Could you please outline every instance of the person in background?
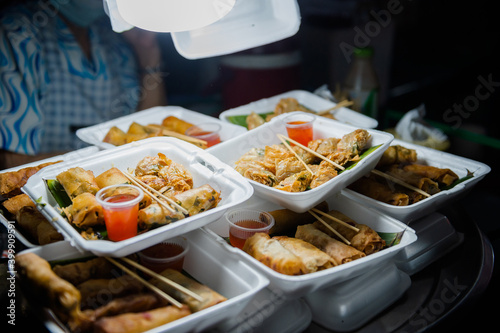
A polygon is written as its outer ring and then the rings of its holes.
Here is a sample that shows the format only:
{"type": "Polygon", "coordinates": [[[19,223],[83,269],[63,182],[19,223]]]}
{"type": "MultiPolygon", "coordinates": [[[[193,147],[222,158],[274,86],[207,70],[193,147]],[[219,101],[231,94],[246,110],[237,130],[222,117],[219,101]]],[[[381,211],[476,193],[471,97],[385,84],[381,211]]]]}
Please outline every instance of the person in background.
{"type": "Polygon", "coordinates": [[[113,31],[104,9],[102,0],[36,0],[10,6],[0,12],[0,170],[8,168],[80,148],[86,145],[75,136],[76,129],[99,123],[154,106],[166,105],[166,93],[163,74],[161,70],[161,52],[154,33],[135,28],[120,34],[113,31]]]}

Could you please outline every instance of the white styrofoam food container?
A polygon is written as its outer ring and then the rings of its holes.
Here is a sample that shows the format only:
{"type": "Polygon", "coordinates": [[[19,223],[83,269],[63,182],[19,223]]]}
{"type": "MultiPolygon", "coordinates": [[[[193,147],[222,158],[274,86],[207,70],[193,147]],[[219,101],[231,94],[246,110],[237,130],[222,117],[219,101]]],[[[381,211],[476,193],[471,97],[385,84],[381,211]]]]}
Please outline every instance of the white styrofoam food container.
{"type": "Polygon", "coordinates": [[[102,142],[111,127],[115,126],[126,132],[132,123],[136,122],[142,125],[156,124],[160,125],[167,116],[174,116],[180,119],[191,123],[195,125],[206,123],[217,123],[221,125],[221,129],[220,133],[221,141],[226,141],[247,131],[236,125],[220,121],[220,119],[213,117],[194,111],[188,110],[178,106],[158,106],[121,117],[95,125],[77,130],[76,134],[78,138],[85,142],[99,147],[105,149],[116,147],[110,143],[102,142]]]}
{"type": "MultiPolygon", "coordinates": [[[[227,319],[234,318],[247,306],[257,293],[264,289],[269,284],[268,280],[245,263],[221,248],[201,230],[195,230],[184,235],[188,240],[190,248],[185,258],[183,269],[190,275],[199,282],[206,285],[226,297],[226,301],[172,322],[153,329],[147,332],[201,332],[222,322],[227,319]]],[[[92,254],[88,252],[79,252],[67,243],[63,242],[58,244],[26,250],[32,252],[49,261],[79,258],[92,254]]],[[[65,332],[52,318],[46,318],[45,325],[50,332],[57,333],[65,332]]]]}
{"type": "Polygon", "coordinates": [[[22,189],[29,196],[40,203],[37,207],[72,244],[82,250],[90,251],[97,255],[116,256],[123,256],[140,250],[166,239],[174,237],[205,225],[221,217],[227,209],[246,200],[252,196],[253,190],[240,174],[205,151],[189,143],[174,138],[156,137],[135,142],[111,149],[100,151],[88,157],[47,167],[31,177],[22,189]],[[172,160],[184,166],[192,173],[195,188],[209,183],[213,188],[219,192],[222,198],[217,207],[173,223],[157,228],[122,241],[116,242],[105,240],[85,240],[78,232],[57,210],[55,201],[44,185],[44,179],[54,179],[59,173],[73,167],[80,167],[86,170],[91,170],[96,176],[113,167],[125,171],[129,168],[135,169],[138,162],[147,156],[157,156],[158,153],[162,153],[172,160]]]}
{"type": "Polygon", "coordinates": [[[395,139],[391,145],[400,145],[407,148],[416,150],[417,154],[417,163],[428,165],[440,168],[448,168],[455,172],[459,178],[465,177],[468,171],[475,173],[473,177],[459,184],[448,190],[444,190],[437,193],[416,203],[405,206],[395,206],[376,200],[347,188],[342,191],[352,199],[375,208],[406,223],[408,223],[437,210],[447,204],[461,197],[491,171],[490,167],[483,163],[448,153],[418,145],[395,139]]]}
{"type": "Polygon", "coordinates": [[[199,29],[179,32],[172,32],[173,43],[179,54],[188,59],[195,59],[225,55],[278,41],[294,35],[299,30],[300,22],[299,6],[296,0],[238,0],[231,11],[223,18],[212,24],[199,29]]]}
{"type": "MultiPolygon", "coordinates": [[[[318,112],[332,108],[337,104],[310,92],[303,90],[294,90],[256,101],[255,101],[245,105],[223,111],[219,116],[220,119],[226,122],[230,122],[229,117],[231,116],[248,115],[253,111],[257,113],[264,113],[273,112],[279,101],[283,98],[295,98],[302,105],[314,111],[318,112]]],[[[332,112],[338,121],[363,128],[375,128],[379,125],[377,120],[345,107],[342,107],[332,112]]]]}
{"type": "MultiPolygon", "coordinates": [[[[374,209],[366,207],[339,193],[326,199],[330,210],[338,210],[359,223],[368,225],[377,232],[392,233],[405,231],[399,244],[390,247],[378,252],[342,265],[316,272],[297,276],[291,276],[279,273],[261,263],[245,252],[228,244],[224,237],[228,237],[229,227],[223,218],[203,228],[211,235],[218,240],[220,244],[230,252],[239,254],[242,259],[250,263],[270,280],[270,288],[275,293],[280,293],[283,298],[298,298],[310,293],[345,281],[368,272],[373,269],[391,261],[400,251],[417,240],[417,236],[414,230],[401,222],[374,209]]],[[[254,196],[243,205],[237,207],[252,207],[260,210],[271,211],[283,208],[270,202],[254,196]]]]}
{"type": "MultiPolygon", "coordinates": [[[[317,187],[303,192],[289,192],[278,190],[251,180],[247,180],[252,184],[257,195],[297,212],[304,212],[342,189],[374,168],[376,164],[393,139],[391,134],[371,129],[367,129],[371,137],[369,147],[381,145],[358,163],[355,167],[344,171],[336,177],[317,187]]],[[[282,143],[276,134],[287,135],[283,120],[288,114],[275,117],[270,121],[227,142],[219,144],[211,149],[210,153],[227,164],[234,167],[234,163],[243,155],[252,148],[263,148],[267,145],[282,143]]],[[[334,120],[316,116],[314,123],[314,139],[333,137],[339,138],[359,128],[350,125],[344,124],[334,120]]]]}
{"type": "MultiPolygon", "coordinates": [[[[0,171],[0,173],[8,172],[17,171],[23,168],[37,166],[44,163],[60,161],[70,161],[84,157],[99,151],[99,147],[91,146],[87,147],[61,155],[55,156],[15,167],[7,169],[0,171]]],[[[40,246],[33,243],[26,238],[20,228],[16,228],[15,231],[16,238],[25,246],[29,248],[31,247],[40,246]]],[[[0,210],[0,222],[7,228],[9,228],[9,224],[14,224],[14,221],[9,221],[6,217],[2,215],[0,210]]]]}

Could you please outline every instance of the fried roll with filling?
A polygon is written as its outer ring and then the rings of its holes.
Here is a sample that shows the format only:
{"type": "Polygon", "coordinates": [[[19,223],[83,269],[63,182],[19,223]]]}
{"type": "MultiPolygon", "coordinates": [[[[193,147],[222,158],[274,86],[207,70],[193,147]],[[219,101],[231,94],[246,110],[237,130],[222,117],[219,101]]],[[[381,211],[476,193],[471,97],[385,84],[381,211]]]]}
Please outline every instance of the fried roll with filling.
{"type": "Polygon", "coordinates": [[[115,167],[112,168],[107,170],[102,173],[95,178],[97,184],[99,188],[103,188],[112,185],[125,184],[130,183],[130,182],[126,176],[124,175],[122,171],[115,167]]]}
{"type": "Polygon", "coordinates": [[[96,198],[92,193],[85,192],[73,198],[73,204],[64,209],[64,210],[70,222],[79,228],[84,229],[95,226],[104,225],[104,215],[102,206],[98,203],[96,198]]]}
{"type": "Polygon", "coordinates": [[[404,166],[404,170],[407,171],[412,172],[421,176],[429,178],[445,186],[449,186],[459,178],[457,174],[455,174],[452,170],[445,168],[441,169],[436,167],[418,164],[412,164],[404,166]]]}
{"type": "Polygon", "coordinates": [[[189,315],[191,313],[188,307],[184,305],[180,308],[173,306],[160,307],[149,311],[137,313],[126,313],[111,317],[104,317],[97,320],[94,326],[94,333],[140,333],[171,322],[189,315]]]}
{"type": "Polygon", "coordinates": [[[336,266],[338,264],[330,256],[313,245],[307,242],[300,239],[284,236],[276,236],[272,239],[276,239],[283,247],[291,252],[300,258],[305,265],[309,273],[319,271],[336,266]]]}
{"type": "Polygon", "coordinates": [[[21,210],[23,207],[28,206],[35,208],[35,203],[31,200],[29,196],[25,194],[20,194],[15,196],[8,199],[2,203],[3,207],[13,216],[16,216],[19,210],[21,210]]]}
{"type": "Polygon", "coordinates": [[[167,129],[181,134],[185,134],[186,130],[195,125],[193,125],[193,124],[178,118],[174,116],[166,116],[168,117],[164,118],[161,124],[163,126],[167,129]]]}
{"type": "Polygon", "coordinates": [[[348,186],[348,188],[359,193],[374,199],[385,203],[397,206],[407,206],[410,202],[409,196],[407,194],[397,191],[395,186],[390,187],[387,180],[383,183],[378,182],[372,174],[368,177],[363,177],[348,186]]]}
{"type": "Polygon", "coordinates": [[[188,289],[198,295],[204,300],[201,302],[194,298],[178,290],[155,278],[151,279],[149,282],[173,297],[180,302],[187,305],[192,313],[197,312],[227,300],[227,298],[205,285],[198,282],[174,269],[167,269],[159,273],[163,276],[188,289]]]}
{"type": "Polygon", "coordinates": [[[90,279],[105,278],[110,278],[114,277],[113,273],[114,267],[109,261],[102,257],[97,257],[84,261],[61,265],[55,265],[52,270],[60,277],[76,286],[90,279]]]}
{"type": "Polygon", "coordinates": [[[422,176],[416,173],[406,170],[400,168],[396,165],[393,165],[386,170],[386,173],[396,178],[401,180],[406,183],[418,188],[432,195],[440,192],[439,184],[435,181],[430,178],[422,176]]]}
{"type": "Polygon", "coordinates": [[[218,192],[208,184],[201,185],[202,186],[185,191],[174,196],[174,200],[180,205],[188,211],[189,216],[192,216],[210,209],[216,207],[221,199],[219,191],[218,192]]]}
{"type": "MultiPolygon", "coordinates": [[[[327,218],[322,219],[331,226],[333,229],[337,231],[345,238],[350,241],[351,245],[358,250],[365,253],[367,255],[380,251],[385,247],[385,242],[378,234],[378,233],[365,224],[360,224],[356,222],[349,217],[337,210],[331,210],[328,214],[359,229],[358,232],[354,230],[327,218]]],[[[321,222],[317,221],[312,224],[317,228],[332,237],[338,239],[336,235],[324,225],[321,222]]]]}
{"type": "Polygon", "coordinates": [[[159,204],[155,202],[138,211],[138,225],[141,230],[147,230],[151,229],[180,220],[184,218],[183,212],[176,211],[173,213],[168,210],[159,204]]]}
{"type": "Polygon", "coordinates": [[[30,238],[34,240],[38,245],[44,245],[58,241],[63,240],[63,237],[47,220],[35,207],[29,206],[25,206],[20,209],[16,215],[16,220],[25,232],[26,231],[30,238]]]}
{"type": "Polygon", "coordinates": [[[383,154],[376,167],[381,167],[390,165],[395,164],[408,164],[413,163],[417,161],[417,155],[416,150],[406,148],[400,145],[393,145],[389,146],[383,154]]]}
{"type": "MultiPolygon", "coordinates": [[[[269,234],[273,235],[276,234],[283,235],[291,232],[295,233],[296,226],[305,224],[312,223],[316,220],[315,217],[308,212],[298,213],[288,209],[277,209],[279,210],[269,211],[269,212],[274,218],[275,222],[274,226],[270,229],[269,234]]],[[[324,201],[313,207],[319,210],[327,213],[329,209],[327,201],[324,201]]]]}
{"type": "Polygon", "coordinates": [[[297,227],[297,231],[295,237],[310,243],[326,253],[335,260],[336,263],[343,264],[366,256],[364,253],[348,245],[329,236],[315,227],[311,224],[301,226],[297,227]]]}
{"type": "Polygon", "coordinates": [[[124,275],[116,278],[108,279],[89,279],[77,285],[77,289],[80,291],[81,297],[81,309],[95,309],[106,304],[116,298],[131,294],[142,292],[144,288],[144,285],[136,279],[128,275],[124,275]]]}
{"type": "Polygon", "coordinates": [[[305,170],[298,173],[292,175],[286,178],[273,188],[280,190],[290,192],[302,192],[306,190],[309,186],[314,176],[308,171],[305,170]]]}
{"type": "Polygon", "coordinates": [[[17,272],[30,297],[36,298],[37,302],[43,306],[51,308],[57,316],[66,322],[71,321],[78,324],[84,316],[80,310],[80,303],[81,295],[77,288],[67,281],[55,274],[47,261],[35,254],[29,252],[17,255],[15,263],[17,272]]]}
{"type": "Polygon", "coordinates": [[[269,234],[261,233],[257,233],[246,240],[243,250],[260,262],[272,269],[282,274],[289,275],[300,275],[308,273],[308,269],[301,259],[301,258],[286,249],[278,240],[270,238],[269,234]]]}
{"type": "Polygon", "coordinates": [[[99,187],[95,179],[93,172],[89,170],[85,170],[80,167],[75,167],[67,170],[58,174],[56,178],[61,184],[67,193],[70,198],[73,199],[79,195],[83,193],[90,193],[95,195],[99,189],[99,187]]]}

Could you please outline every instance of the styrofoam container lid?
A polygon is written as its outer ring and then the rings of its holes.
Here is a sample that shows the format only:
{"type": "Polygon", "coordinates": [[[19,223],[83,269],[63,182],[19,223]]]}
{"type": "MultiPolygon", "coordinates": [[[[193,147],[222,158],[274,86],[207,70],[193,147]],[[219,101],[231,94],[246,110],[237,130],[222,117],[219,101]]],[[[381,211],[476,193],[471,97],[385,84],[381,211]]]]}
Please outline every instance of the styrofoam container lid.
{"type": "MultiPolygon", "coordinates": [[[[269,282],[268,280],[249,266],[219,247],[213,240],[200,230],[195,230],[184,235],[190,243],[190,250],[185,259],[183,269],[191,276],[199,282],[206,285],[227,298],[224,302],[218,304],[167,324],[158,327],[147,332],[202,332],[228,319],[233,318],[239,314],[260,291],[265,289],[269,282]]],[[[92,254],[88,252],[79,252],[67,242],[63,242],[47,246],[26,250],[34,253],[47,260],[61,260],[85,257],[92,254]]],[[[45,325],[49,331],[55,333],[67,332],[57,325],[53,318],[46,318],[45,325]]]]}
{"type": "MultiPolygon", "coordinates": [[[[60,161],[69,161],[80,158],[99,151],[99,147],[91,146],[64,154],[55,156],[26,164],[3,170],[0,173],[17,171],[23,168],[37,166],[44,163],[60,161]]],[[[32,243],[24,234],[22,228],[18,225],[15,230],[15,234],[17,239],[25,246],[29,248],[33,247],[40,246],[40,245],[32,243]]],[[[14,224],[16,221],[10,221],[2,214],[0,209],[0,222],[7,228],[9,228],[9,224],[14,224]]]]}
{"type": "Polygon", "coordinates": [[[172,32],[173,43],[179,54],[188,59],[195,59],[225,55],[278,41],[294,35],[300,28],[300,13],[298,4],[296,0],[238,0],[228,14],[217,22],[202,28],[183,32],[172,32]]]}
{"type": "Polygon", "coordinates": [[[475,173],[473,177],[459,184],[448,190],[444,190],[437,193],[416,203],[405,206],[395,206],[376,200],[347,188],[343,190],[343,193],[352,199],[375,208],[406,223],[409,223],[432,212],[457,199],[463,195],[487,175],[492,170],[489,166],[483,163],[434,149],[418,145],[395,139],[391,145],[400,145],[407,148],[416,150],[417,154],[417,163],[424,164],[440,168],[448,168],[455,172],[459,178],[465,177],[469,171],[475,173]]]}
{"type": "MultiPolygon", "coordinates": [[[[270,288],[276,293],[280,290],[283,298],[298,298],[322,288],[335,285],[363,274],[390,261],[403,249],[417,240],[417,236],[414,230],[401,222],[378,211],[358,203],[339,193],[326,199],[330,210],[338,210],[359,223],[368,225],[377,232],[392,233],[405,231],[399,244],[390,247],[351,262],[313,273],[295,276],[291,276],[279,273],[266,266],[245,252],[232,246],[224,239],[229,233],[227,222],[221,219],[203,228],[216,239],[228,251],[240,255],[242,259],[251,264],[270,280],[270,288]]],[[[279,206],[255,196],[242,205],[237,206],[247,208],[252,207],[267,211],[283,209],[279,206]]]]}
{"type": "Polygon", "coordinates": [[[156,124],[160,125],[165,118],[169,116],[173,116],[196,125],[207,123],[216,123],[221,125],[221,129],[220,133],[221,141],[226,141],[247,131],[240,126],[223,122],[220,119],[194,111],[188,110],[178,106],[160,106],[140,111],[95,125],[79,129],[76,132],[77,137],[83,141],[101,148],[105,150],[116,146],[102,141],[110,129],[115,126],[126,132],[132,123],[136,122],[142,125],[156,124]]]}
{"type": "MultiPolygon", "coordinates": [[[[303,90],[293,90],[281,94],[255,101],[245,105],[223,111],[219,116],[220,119],[226,122],[231,122],[229,117],[233,116],[248,115],[253,111],[257,113],[266,113],[274,111],[277,104],[282,98],[295,98],[302,105],[314,111],[318,112],[332,108],[337,104],[310,92],[303,90]]],[[[363,128],[376,128],[379,122],[375,119],[345,107],[342,107],[332,112],[336,119],[340,122],[363,128]]]]}
{"type": "MultiPolygon", "coordinates": [[[[304,212],[347,186],[373,169],[380,158],[389,145],[393,138],[391,134],[371,129],[367,129],[371,137],[370,147],[381,145],[358,163],[355,167],[345,171],[327,182],[315,188],[302,192],[286,192],[259,183],[249,179],[257,195],[297,212],[304,212]]],[[[294,113],[287,113],[274,118],[270,121],[229,141],[218,144],[211,149],[210,153],[229,165],[234,167],[235,162],[252,148],[263,148],[267,145],[281,144],[277,134],[288,136],[282,118],[294,113]]],[[[316,117],[314,124],[314,139],[333,137],[339,138],[359,128],[350,125],[344,124],[334,120],[322,117],[316,117]]]]}
{"type": "Polygon", "coordinates": [[[220,218],[227,209],[248,199],[253,195],[253,189],[243,177],[233,169],[205,151],[191,144],[175,138],[157,137],[135,142],[111,149],[99,151],[91,156],[57,164],[43,169],[30,178],[22,190],[39,203],[37,207],[65,237],[75,247],[92,252],[97,255],[116,256],[123,256],[143,249],[168,238],[174,237],[205,225],[220,218]],[[189,170],[193,177],[194,187],[210,184],[213,188],[221,193],[221,200],[217,207],[173,223],[157,228],[122,241],[116,242],[105,240],[85,240],[73,226],[64,218],[60,214],[56,208],[57,204],[44,185],[44,179],[54,179],[61,172],[73,167],[80,167],[86,170],[91,170],[96,176],[113,167],[123,170],[130,168],[135,168],[138,162],[147,156],[157,156],[158,153],[162,153],[172,160],[181,164],[189,170]]]}

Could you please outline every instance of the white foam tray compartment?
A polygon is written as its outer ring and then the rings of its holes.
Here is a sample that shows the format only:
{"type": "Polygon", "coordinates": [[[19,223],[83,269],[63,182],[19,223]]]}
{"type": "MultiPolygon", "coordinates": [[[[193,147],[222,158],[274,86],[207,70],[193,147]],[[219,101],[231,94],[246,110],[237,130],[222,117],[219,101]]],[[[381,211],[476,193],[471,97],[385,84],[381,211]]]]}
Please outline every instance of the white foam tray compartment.
{"type": "MultiPolygon", "coordinates": [[[[231,122],[228,118],[229,116],[248,115],[253,111],[257,113],[262,113],[273,112],[278,102],[283,98],[296,98],[300,104],[305,106],[312,110],[318,112],[329,109],[337,104],[310,92],[303,90],[293,90],[281,94],[255,101],[245,105],[223,111],[219,116],[220,119],[226,122],[231,122]]],[[[340,122],[363,128],[375,128],[379,125],[377,120],[345,107],[342,107],[334,111],[335,118],[340,122]]]]}
{"type": "Polygon", "coordinates": [[[390,145],[400,145],[417,151],[418,163],[425,164],[441,168],[449,168],[461,178],[467,175],[467,169],[475,174],[473,177],[455,186],[449,190],[442,191],[418,202],[407,206],[395,206],[371,198],[356,192],[347,188],[343,190],[343,193],[352,199],[375,208],[403,222],[408,223],[435,211],[449,203],[458,199],[465,194],[491,171],[490,167],[484,163],[437,150],[395,139],[390,145]]]}
{"type": "MultiPolygon", "coordinates": [[[[99,151],[99,147],[91,146],[84,148],[64,154],[44,159],[34,162],[29,163],[15,167],[3,170],[0,173],[16,171],[26,167],[30,167],[37,166],[43,163],[59,161],[71,161],[92,154],[99,151]]],[[[24,235],[20,228],[15,228],[15,234],[16,238],[25,246],[29,248],[39,246],[41,245],[35,244],[28,240],[24,235]]],[[[0,213],[0,222],[7,228],[9,228],[9,224],[15,223],[14,221],[10,221],[4,216],[0,213]]]]}
{"type": "Polygon", "coordinates": [[[132,123],[136,122],[142,125],[156,124],[160,125],[166,116],[174,116],[180,119],[191,123],[197,125],[204,123],[217,123],[221,125],[221,131],[220,133],[221,141],[226,141],[247,131],[240,126],[224,122],[217,118],[194,111],[189,110],[178,106],[158,106],[121,117],[98,124],[77,130],[76,134],[78,138],[85,142],[103,149],[108,149],[116,146],[102,141],[111,127],[115,126],[126,132],[132,123]]]}
{"type": "MultiPolygon", "coordinates": [[[[148,331],[149,333],[168,332],[201,332],[217,325],[227,319],[233,318],[245,309],[255,296],[268,285],[269,281],[246,264],[222,249],[202,231],[196,230],[184,235],[189,241],[190,249],[185,259],[184,270],[201,283],[206,285],[228,298],[226,301],[172,322],[148,331]]],[[[92,254],[88,252],[79,252],[67,242],[63,242],[27,250],[36,254],[47,260],[60,260],[84,257],[92,254]]],[[[47,318],[45,324],[49,331],[55,333],[65,333],[54,320],[47,318]]]]}
{"type": "Polygon", "coordinates": [[[300,14],[298,5],[296,0],[238,0],[231,11],[219,21],[205,27],[188,31],[171,33],[173,42],[179,54],[188,59],[195,59],[225,55],[278,41],[294,35],[298,31],[300,24],[300,14]]]}
{"type": "Polygon", "coordinates": [[[233,169],[205,151],[193,145],[175,138],[156,137],[135,142],[111,149],[100,151],[88,157],[62,163],[45,168],[30,178],[22,190],[32,198],[40,203],[37,207],[65,237],[75,247],[92,252],[97,255],[116,256],[123,256],[140,250],[166,239],[171,238],[203,226],[220,218],[228,208],[243,202],[252,196],[254,189],[233,169]],[[140,160],[146,156],[156,156],[161,152],[174,161],[183,164],[193,175],[194,188],[208,183],[216,190],[220,192],[222,198],[217,207],[173,223],[157,228],[122,241],[116,242],[105,240],[85,240],[56,209],[56,203],[46,188],[43,179],[55,179],[56,175],[69,168],[78,166],[86,170],[91,170],[97,176],[110,168],[115,167],[125,171],[129,168],[134,168],[140,160]]]}
{"type": "Polygon", "coordinates": [[[411,280],[408,275],[398,270],[393,263],[388,263],[361,276],[329,288],[325,288],[305,296],[305,300],[311,310],[314,322],[330,330],[337,332],[347,332],[355,330],[361,327],[401,297],[411,284],[411,280]]]}
{"type": "MultiPolygon", "coordinates": [[[[247,180],[252,184],[257,195],[297,212],[304,212],[330,196],[338,192],[373,169],[380,158],[389,145],[393,138],[391,134],[372,129],[367,129],[371,136],[370,146],[382,145],[363,159],[353,168],[345,171],[326,183],[313,189],[302,192],[289,192],[278,190],[251,180],[247,180]]],[[[257,147],[263,148],[267,145],[282,143],[276,135],[278,133],[288,136],[282,120],[287,115],[280,115],[268,122],[231,140],[212,147],[210,152],[227,164],[234,167],[234,163],[244,154],[252,148],[257,147]]],[[[341,123],[337,121],[321,117],[317,117],[314,123],[314,138],[340,137],[359,128],[357,127],[341,123]]]]}
{"type": "MultiPolygon", "coordinates": [[[[396,232],[405,231],[400,243],[388,248],[360,259],[328,269],[308,274],[296,276],[290,276],[276,272],[258,261],[243,251],[228,244],[224,237],[228,237],[229,232],[227,223],[223,218],[203,228],[206,232],[210,234],[228,251],[240,255],[242,259],[250,263],[270,280],[270,288],[276,293],[281,290],[283,298],[290,299],[297,298],[328,286],[332,286],[361,275],[390,261],[403,249],[417,240],[417,236],[414,230],[401,222],[374,209],[362,205],[350,199],[339,193],[326,199],[330,210],[337,209],[359,223],[368,225],[378,232],[396,232]]],[[[266,211],[270,211],[283,208],[271,202],[263,200],[255,195],[243,205],[235,207],[251,207],[266,211]]]]}

